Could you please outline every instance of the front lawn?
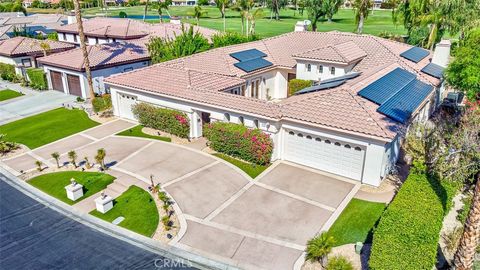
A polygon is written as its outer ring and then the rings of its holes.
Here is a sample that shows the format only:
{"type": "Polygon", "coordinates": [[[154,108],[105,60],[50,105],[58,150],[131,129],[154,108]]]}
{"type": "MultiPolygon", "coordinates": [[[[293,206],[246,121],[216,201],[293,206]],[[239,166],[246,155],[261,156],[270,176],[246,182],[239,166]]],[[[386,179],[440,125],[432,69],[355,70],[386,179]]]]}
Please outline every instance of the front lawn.
{"type": "Polygon", "coordinates": [[[10,89],[6,89],[4,90],[0,90],[0,102],[3,101],[14,98],[24,95],[21,93],[10,89]]]}
{"type": "Polygon", "coordinates": [[[371,202],[353,198],[327,233],[335,238],[335,246],[338,246],[350,243],[363,242],[367,242],[371,241],[370,237],[372,232],[371,231],[382,214],[386,206],[384,203],[371,202]]]}
{"type": "Polygon", "coordinates": [[[159,222],[159,216],[157,208],[153,198],[148,192],[136,186],[131,186],[128,190],[114,200],[114,205],[111,210],[104,214],[101,213],[94,209],[90,214],[106,221],[111,222],[121,216],[125,218],[119,225],[120,226],[148,237],[152,236],[156,230],[159,222]]]}
{"type": "Polygon", "coordinates": [[[90,119],[84,111],[76,109],[70,110],[63,108],[59,108],[32,116],[0,126],[0,134],[5,134],[4,140],[23,144],[32,149],[36,148],[68,136],[93,127],[100,124],[90,119]]]}
{"type": "Polygon", "coordinates": [[[31,179],[27,183],[56,198],[66,203],[71,205],[105,189],[110,184],[114,181],[115,177],[108,174],[95,172],[66,171],[64,172],[58,172],[41,175],[31,179]],[[65,186],[69,185],[71,177],[75,179],[77,183],[83,185],[84,196],[75,201],[68,199],[66,193],[65,186]]]}
{"type": "Polygon", "coordinates": [[[252,178],[256,177],[269,167],[269,165],[263,166],[265,165],[260,165],[249,163],[236,159],[224,154],[220,153],[215,153],[213,155],[222,159],[236,166],[242,170],[246,173],[252,178]]]}
{"type": "Polygon", "coordinates": [[[139,125],[134,127],[116,134],[116,135],[123,136],[127,136],[140,137],[158,140],[169,142],[171,142],[171,138],[159,136],[150,135],[143,132],[142,131],[143,126],[139,125]]]}

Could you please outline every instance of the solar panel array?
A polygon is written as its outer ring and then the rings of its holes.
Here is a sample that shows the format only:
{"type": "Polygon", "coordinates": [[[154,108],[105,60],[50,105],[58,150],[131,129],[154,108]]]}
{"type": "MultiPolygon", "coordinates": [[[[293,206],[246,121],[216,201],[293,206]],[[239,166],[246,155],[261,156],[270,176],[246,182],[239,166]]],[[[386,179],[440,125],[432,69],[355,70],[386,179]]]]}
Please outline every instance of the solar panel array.
{"type": "Polygon", "coordinates": [[[413,47],[399,55],[413,62],[417,63],[429,55],[429,51],[426,50],[419,47],[413,47]]]}
{"type": "Polygon", "coordinates": [[[405,70],[400,68],[396,68],[396,69],[385,75],[372,83],[358,92],[359,95],[377,104],[381,105],[409,83],[417,77],[415,75],[405,70]]]}
{"type": "Polygon", "coordinates": [[[273,65],[272,63],[262,58],[267,56],[266,54],[256,49],[251,49],[243,51],[237,52],[230,54],[230,56],[240,61],[241,62],[234,63],[234,66],[246,72],[250,72],[273,65]]]}
{"type": "Polygon", "coordinates": [[[246,61],[234,63],[234,66],[241,69],[246,72],[250,72],[256,70],[273,65],[272,63],[262,58],[258,58],[254,59],[246,61]]]}
{"type": "Polygon", "coordinates": [[[342,79],[344,80],[338,80],[330,82],[323,83],[309,87],[302,89],[296,92],[295,95],[303,94],[317,91],[327,89],[336,87],[345,83],[346,79],[342,79]]]}
{"type": "Polygon", "coordinates": [[[422,72],[437,78],[439,79],[443,78],[444,67],[438,65],[433,63],[430,63],[427,65],[421,70],[422,72]]]}
{"type": "Polygon", "coordinates": [[[250,49],[248,50],[232,53],[229,55],[239,61],[246,61],[258,58],[266,57],[267,55],[264,53],[256,49],[250,49]]]}
{"type": "Polygon", "coordinates": [[[380,105],[377,111],[399,122],[404,123],[409,119],[411,115],[432,91],[433,87],[416,79],[415,75],[407,71],[397,67],[396,69],[385,75],[364,88],[357,94],[380,105]]]}
{"type": "Polygon", "coordinates": [[[322,85],[324,83],[337,81],[342,80],[346,80],[351,79],[357,77],[362,73],[360,72],[351,72],[344,75],[328,79],[327,79],[321,81],[322,85]]]}

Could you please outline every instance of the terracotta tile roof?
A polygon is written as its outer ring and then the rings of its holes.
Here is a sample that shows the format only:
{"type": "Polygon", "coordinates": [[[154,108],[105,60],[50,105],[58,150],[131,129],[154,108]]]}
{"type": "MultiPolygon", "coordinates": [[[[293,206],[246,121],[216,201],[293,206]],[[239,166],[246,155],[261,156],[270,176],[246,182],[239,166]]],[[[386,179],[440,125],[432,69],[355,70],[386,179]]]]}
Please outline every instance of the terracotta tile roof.
{"type": "MultiPolygon", "coordinates": [[[[95,45],[87,46],[89,56],[90,66],[93,70],[116,65],[142,61],[149,60],[150,57],[142,39],[139,41],[134,41],[126,43],[111,43],[99,45],[95,45]]],[[[39,58],[38,61],[43,64],[68,69],[80,71],[84,71],[85,66],[84,65],[83,54],[81,48],[77,48],[75,49],[39,58]]]]}
{"type": "Polygon", "coordinates": [[[366,56],[366,52],[359,47],[352,41],[348,41],[339,44],[331,45],[324,47],[311,50],[301,53],[292,56],[298,58],[305,58],[309,59],[320,60],[329,62],[331,61],[341,63],[349,64],[359,60],[366,56]]]}
{"type": "MultiPolygon", "coordinates": [[[[296,64],[294,56],[300,52],[316,51],[320,48],[328,48],[329,52],[336,51],[342,61],[358,61],[352,70],[362,74],[338,88],[290,97],[280,102],[270,102],[257,100],[224,93],[217,93],[212,89],[202,92],[206,95],[211,95],[213,101],[221,98],[216,105],[232,109],[268,116],[274,118],[283,118],[305,122],[314,125],[325,126],[350,132],[372,136],[379,138],[393,139],[400,125],[381,114],[377,112],[377,105],[357,95],[362,88],[395,68],[400,67],[416,74],[419,79],[432,85],[439,85],[439,80],[420,72],[432,56],[432,53],[419,63],[415,64],[399,56],[404,51],[412,46],[368,35],[359,35],[334,31],[332,32],[294,32],[258,41],[220,48],[152,66],[156,68],[169,68],[172,74],[182,73],[186,70],[199,72],[206,74],[204,85],[198,83],[198,87],[208,87],[213,77],[221,75],[227,78],[242,78],[250,74],[232,66],[237,61],[228,54],[249,49],[257,49],[269,55],[265,58],[274,64],[273,68],[283,67],[288,68],[294,68],[296,64]]],[[[174,92],[162,92],[162,94],[193,100],[199,91],[188,91],[184,83],[178,82],[170,76],[166,75],[160,76],[146,69],[137,70],[134,78],[127,74],[112,77],[107,79],[108,83],[155,92],[159,91],[157,82],[167,80],[174,92]],[[149,78],[148,82],[140,78],[149,78]]],[[[322,52],[322,58],[331,57],[322,52]]],[[[214,102],[205,97],[206,103],[214,102]]]]}
{"type": "Polygon", "coordinates": [[[75,48],[75,46],[71,44],[66,43],[57,41],[47,40],[41,41],[36,39],[24,37],[17,37],[1,41],[0,42],[0,55],[11,57],[15,57],[27,55],[31,55],[38,56],[43,55],[43,50],[41,47],[41,42],[46,42],[50,46],[49,53],[58,52],[68,50],[75,48]]]}

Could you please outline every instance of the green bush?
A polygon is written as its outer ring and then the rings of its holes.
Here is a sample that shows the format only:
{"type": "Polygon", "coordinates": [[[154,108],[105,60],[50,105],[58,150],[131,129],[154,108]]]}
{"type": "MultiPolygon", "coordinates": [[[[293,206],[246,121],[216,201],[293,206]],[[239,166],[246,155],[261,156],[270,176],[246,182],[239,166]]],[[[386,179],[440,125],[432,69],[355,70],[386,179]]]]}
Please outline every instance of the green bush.
{"type": "Polygon", "coordinates": [[[308,87],[312,86],[312,82],[309,80],[293,79],[289,81],[288,84],[289,95],[293,95],[294,94],[298,91],[307,87],[308,87]]]}
{"type": "Polygon", "coordinates": [[[143,103],[139,103],[132,106],[133,113],[140,123],[141,125],[159,130],[164,131],[182,138],[187,138],[189,134],[189,128],[190,126],[188,117],[185,113],[171,109],[159,108],[149,104],[143,103]]]}
{"type": "Polygon", "coordinates": [[[120,11],[119,14],[119,18],[127,18],[127,13],[123,11],[120,11]]]}
{"type": "Polygon", "coordinates": [[[237,32],[227,32],[225,33],[218,33],[212,36],[212,43],[214,48],[223,47],[252,41],[259,40],[258,36],[254,34],[254,35],[247,36],[237,32]]]}
{"type": "Polygon", "coordinates": [[[409,176],[392,202],[382,216],[373,236],[373,244],[369,264],[371,270],[384,269],[413,269],[432,269],[436,262],[438,242],[444,216],[449,210],[451,206],[451,200],[456,189],[447,183],[442,183],[425,172],[425,166],[417,165],[411,171],[409,176]]]}
{"type": "Polygon", "coordinates": [[[94,112],[99,112],[107,110],[111,108],[112,108],[111,94],[104,94],[104,95],[95,97],[92,102],[94,112]]]}
{"type": "Polygon", "coordinates": [[[28,76],[30,82],[29,83],[30,87],[31,87],[38,90],[46,90],[48,87],[48,85],[45,73],[44,73],[43,69],[39,68],[31,68],[26,70],[26,72],[28,76]]]}
{"type": "Polygon", "coordinates": [[[210,142],[210,147],[216,151],[250,162],[262,165],[268,164],[271,158],[273,147],[273,141],[269,136],[258,129],[251,129],[239,124],[219,122],[215,122],[204,126],[203,134],[210,142]]]}
{"type": "Polygon", "coordinates": [[[348,259],[343,256],[335,256],[331,258],[330,257],[327,264],[325,268],[327,270],[354,270],[354,268],[352,264],[348,259]]]}
{"type": "Polygon", "coordinates": [[[18,82],[19,80],[19,79],[15,71],[15,67],[12,65],[8,64],[0,63],[0,77],[4,80],[12,82],[18,82]]]}

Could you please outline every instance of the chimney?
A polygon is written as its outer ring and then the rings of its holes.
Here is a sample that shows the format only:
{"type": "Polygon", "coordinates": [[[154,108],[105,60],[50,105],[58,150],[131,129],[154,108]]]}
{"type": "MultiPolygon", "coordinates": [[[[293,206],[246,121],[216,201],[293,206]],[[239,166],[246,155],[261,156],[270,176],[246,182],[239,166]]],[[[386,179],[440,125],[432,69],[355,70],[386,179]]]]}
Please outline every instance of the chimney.
{"type": "Polygon", "coordinates": [[[68,25],[73,24],[77,22],[75,14],[73,10],[69,12],[67,16],[67,23],[68,25]]]}
{"type": "Polygon", "coordinates": [[[450,40],[441,40],[436,46],[433,54],[432,63],[436,64],[440,66],[445,67],[448,65],[450,56],[450,52],[451,44],[450,40]]]}
{"type": "Polygon", "coordinates": [[[297,32],[302,32],[307,31],[307,26],[308,24],[306,20],[304,21],[297,21],[297,23],[296,23],[294,31],[297,32]]]}

